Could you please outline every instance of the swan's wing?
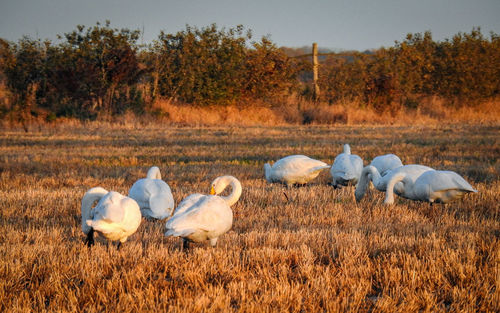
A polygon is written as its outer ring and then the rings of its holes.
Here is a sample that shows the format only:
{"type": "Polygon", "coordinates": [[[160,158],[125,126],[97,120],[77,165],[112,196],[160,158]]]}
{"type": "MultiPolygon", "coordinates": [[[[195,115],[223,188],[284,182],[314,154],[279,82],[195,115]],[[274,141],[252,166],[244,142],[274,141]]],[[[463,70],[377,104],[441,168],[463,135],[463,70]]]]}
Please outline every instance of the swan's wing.
{"type": "Polygon", "coordinates": [[[330,166],[328,165],[321,165],[319,166],[313,167],[308,170],[308,174],[312,174],[316,172],[322,171],[322,170],[330,168],[330,166]]]}
{"type": "Polygon", "coordinates": [[[339,154],[335,159],[331,169],[332,176],[335,178],[340,178],[347,181],[355,178],[359,179],[363,168],[363,163],[361,158],[357,155],[339,154]]]}
{"type": "Polygon", "coordinates": [[[169,186],[165,182],[161,180],[155,179],[150,183],[149,192],[151,194],[149,198],[149,207],[154,218],[162,219],[168,217],[174,208],[174,200],[169,186]]]}
{"type": "Polygon", "coordinates": [[[166,233],[165,231],[165,236],[184,237],[186,237],[196,232],[197,230],[193,228],[187,228],[183,229],[167,229],[166,233]]]}
{"type": "Polygon", "coordinates": [[[204,197],[206,196],[206,195],[195,193],[197,194],[192,194],[183,199],[175,209],[174,212],[174,216],[178,214],[182,214],[183,213],[189,209],[204,197]]]}
{"type": "Polygon", "coordinates": [[[188,233],[190,234],[196,231],[203,231],[209,233],[224,233],[232,223],[232,211],[223,199],[218,196],[203,196],[200,200],[182,214],[176,213],[166,224],[167,231],[166,234],[184,234],[188,233]]]}
{"type": "Polygon", "coordinates": [[[432,171],[422,176],[422,180],[418,180],[418,183],[429,184],[432,191],[450,190],[454,189],[463,191],[472,192],[477,192],[467,181],[455,172],[451,171],[432,171]]]}
{"type": "Polygon", "coordinates": [[[301,160],[310,159],[310,158],[304,155],[291,155],[286,157],[285,157],[275,162],[275,164],[285,163],[294,161],[299,160],[301,160]]]}
{"type": "Polygon", "coordinates": [[[157,194],[152,196],[149,200],[149,204],[151,212],[152,218],[162,219],[166,218],[170,216],[171,212],[174,208],[174,201],[172,195],[164,194],[157,194]]]}
{"type": "Polygon", "coordinates": [[[192,213],[193,218],[194,218],[199,226],[199,228],[209,232],[214,232],[221,231],[226,228],[228,223],[232,224],[232,211],[226,202],[222,197],[218,196],[208,196],[200,205],[200,209],[192,213]]]}
{"type": "Polygon", "coordinates": [[[399,157],[393,154],[385,154],[387,155],[383,155],[375,157],[370,164],[371,165],[375,167],[379,172],[381,176],[384,176],[388,171],[399,167],[403,165],[399,157]]]}
{"type": "Polygon", "coordinates": [[[139,204],[140,208],[145,209],[143,208],[149,209],[149,201],[150,193],[147,187],[147,182],[152,180],[148,179],[138,179],[132,186],[129,190],[128,196],[133,199],[139,204]]]}
{"type": "Polygon", "coordinates": [[[103,220],[108,222],[119,223],[124,219],[126,207],[132,205],[131,201],[135,202],[135,201],[116,192],[111,191],[101,199],[97,205],[94,211],[94,220],[103,220]]]}
{"type": "Polygon", "coordinates": [[[321,161],[309,158],[309,157],[298,155],[299,156],[288,157],[280,160],[280,162],[276,162],[272,168],[276,171],[281,171],[291,175],[296,174],[301,174],[309,172],[312,169],[319,170],[316,168],[320,167],[325,168],[329,168],[329,165],[321,161]]]}
{"type": "Polygon", "coordinates": [[[409,165],[405,165],[401,167],[397,168],[392,171],[392,173],[395,173],[402,172],[407,174],[406,177],[407,180],[415,181],[423,174],[429,171],[435,171],[435,170],[429,167],[417,164],[413,164],[409,165]]]}

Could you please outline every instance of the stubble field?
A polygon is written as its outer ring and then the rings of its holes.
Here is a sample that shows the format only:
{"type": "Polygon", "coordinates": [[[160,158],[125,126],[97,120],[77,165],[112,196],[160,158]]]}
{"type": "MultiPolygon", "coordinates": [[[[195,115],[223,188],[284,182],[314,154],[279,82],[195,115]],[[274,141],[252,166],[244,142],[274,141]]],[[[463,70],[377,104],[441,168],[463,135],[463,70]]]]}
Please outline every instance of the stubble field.
{"type": "Polygon", "coordinates": [[[500,126],[458,126],[454,125],[407,127],[386,126],[300,127],[198,128],[104,126],[91,123],[85,127],[42,128],[32,132],[0,130],[0,312],[53,311],[120,312],[157,311],[183,312],[354,311],[395,312],[430,311],[473,311],[492,312],[500,310],[500,126]],[[85,246],[80,224],[80,200],[87,189],[97,186],[127,194],[134,181],[144,176],[151,165],[160,166],[163,178],[171,187],[176,203],[189,194],[197,192],[208,193],[211,180],[226,173],[237,177],[243,185],[243,195],[233,207],[234,220],[232,229],[220,238],[215,249],[206,244],[193,244],[191,251],[181,251],[181,240],[163,236],[165,221],[143,220],[137,232],[118,250],[99,238],[91,250],[85,246]],[[353,152],[363,157],[366,166],[377,154],[396,153],[405,164],[417,163],[458,172],[480,192],[446,205],[430,205],[397,198],[394,206],[383,206],[383,194],[372,189],[360,203],[355,203],[353,186],[336,190],[329,186],[330,174],[326,170],[310,185],[290,189],[278,184],[268,184],[264,179],[263,164],[291,154],[304,154],[331,164],[344,143],[350,143],[353,152]]]}

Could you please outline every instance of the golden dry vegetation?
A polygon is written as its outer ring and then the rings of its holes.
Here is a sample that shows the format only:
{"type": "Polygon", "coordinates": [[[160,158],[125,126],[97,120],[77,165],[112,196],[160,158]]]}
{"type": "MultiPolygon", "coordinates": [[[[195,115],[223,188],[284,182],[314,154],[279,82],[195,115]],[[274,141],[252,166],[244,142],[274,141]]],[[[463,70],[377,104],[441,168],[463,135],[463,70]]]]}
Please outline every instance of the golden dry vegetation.
{"type": "Polygon", "coordinates": [[[138,127],[87,123],[85,127],[76,125],[45,126],[30,132],[3,129],[0,135],[0,311],[18,312],[39,311],[131,312],[146,311],[196,312],[343,311],[403,312],[472,311],[493,312],[499,310],[500,267],[500,127],[479,125],[395,126],[312,126],[195,128],[146,126],[138,127]],[[244,191],[238,203],[233,206],[234,220],[232,230],[220,238],[216,248],[195,243],[189,252],[181,252],[179,239],[164,237],[164,222],[143,220],[139,229],[119,250],[99,239],[94,247],[87,249],[80,227],[80,201],[86,190],[97,185],[126,194],[133,181],[143,177],[151,165],[159,165],[177,203],[188,194],[208,191],[211,180],[222,174],[234,174],[242,183],[244,191]],[[359,205],[354,200],[352,187],[336,190],[326,184],[331,179],[327,170],[309,186],[288,189],[278,184],[267,184],[263,178],[263,164],[290,154],[305,154],[331,164],[345,142],[368,163],[375,155],[397,153],[405,164],[418,163],[459,172],[479,191],[451,204],[431,206],[399,198],[393,206],[383,206],[383,194],[372,189],[359,205]]]}

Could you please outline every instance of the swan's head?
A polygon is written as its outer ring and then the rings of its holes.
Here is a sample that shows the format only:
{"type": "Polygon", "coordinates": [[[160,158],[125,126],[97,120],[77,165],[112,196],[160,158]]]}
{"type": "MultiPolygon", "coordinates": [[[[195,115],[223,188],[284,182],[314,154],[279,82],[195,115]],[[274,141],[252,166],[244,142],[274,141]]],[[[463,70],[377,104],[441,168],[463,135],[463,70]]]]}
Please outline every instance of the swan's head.
{"type": "Polygon", "coordinates": [[[219,196],[224,199],[229,206],[230,206],[237,202],[242,192],[242,187],[240,182],[236,178],[232,176],[227,175],[216,178],[213,182],[212,181],[210,194],[214,195],[218,195],[222,193],[227,186],[230,185],[232,189],[232,193],[227,196],[219,196]]]}
{"type": "Polygon", "coordinates": [[[216,178],[211,184],[210,190],[209,194],[212,195],[217,195],[221,193],[224,189],[227,186],[223,186],[225,187],[221,189],[221,186],[220,177],[216,178]]]}
{"type": "Polygon", "coordinates": [[[357,184],[355,191],[355,198],[356,202],[360,202],[364,196],[365,193],[364,190],[360,190],[362,189],[358,187],[358,186],[357,184]]]}
{"type": "Polygon", "coordinates": [[[210,189],[210,194],[213,195],[217,195],[221,194],[228,185],[233,185],[237,183],[239,183],[236,178],[232,176],[226,175],[227,176],[222,176],[218,177],[212,181],[210,189]]]}
{"type": "Polygon", "coordinates": [[[351,149],[349,145],[350,144],[344,144],[343,149],[343,153],[347,154],[351,154],[351,149]]]}

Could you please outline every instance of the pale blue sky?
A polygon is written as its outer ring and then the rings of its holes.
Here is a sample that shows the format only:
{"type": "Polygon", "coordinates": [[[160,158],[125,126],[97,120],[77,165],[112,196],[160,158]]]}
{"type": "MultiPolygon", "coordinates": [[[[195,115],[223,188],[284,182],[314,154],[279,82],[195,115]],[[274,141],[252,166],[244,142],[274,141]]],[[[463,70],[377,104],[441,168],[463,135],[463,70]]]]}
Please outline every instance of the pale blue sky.
{"type": "Polygon", "coordinates": [[[264,35],[271,35],[271,39],[279,46],[298,47],[317,42],[320,47],[347,50],[352,49],[361,50],[392,46],[395,40],[402,41],[407,33],[431,31],[435,40],[450,38],[459,32],[470,32],[475,25],[481,27],[483,34],[489,37],[490,30],[500,35],[500,0],[328,0],[252,0],[134,0],[0,0],[0,37],[15,42],[25,34],[33,38],[50,39],[54,40],[57,34],[62,34],[74,30],[78,24],[93,26],[98,21],[103,22],[108,18],[113,28],[144,29],[144,41],[149,42],[157,38],[161,29],[170,34],[184,29],[186,24],[201,27],[215,23],[220,27],[230,28],[240,24],[253,31],[255,41],[264,35]]]}

